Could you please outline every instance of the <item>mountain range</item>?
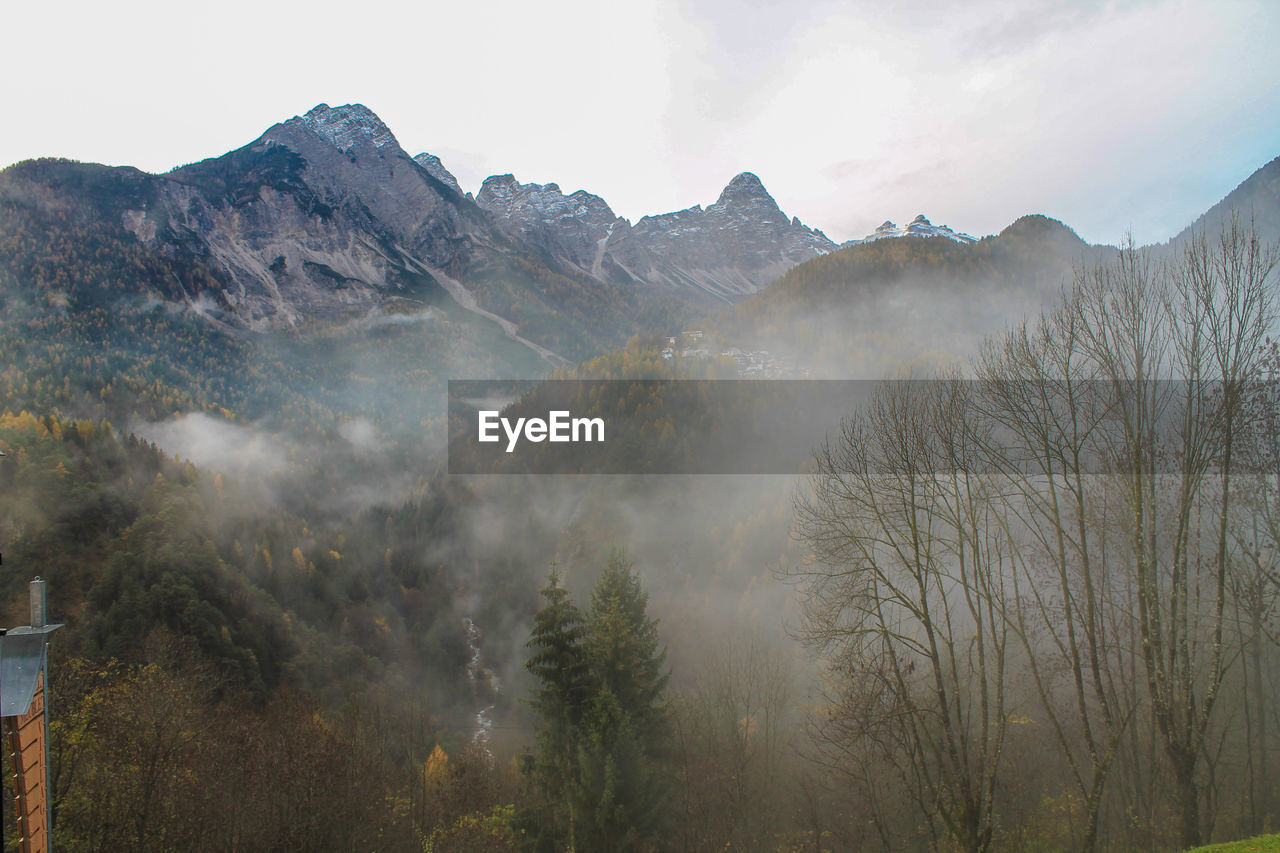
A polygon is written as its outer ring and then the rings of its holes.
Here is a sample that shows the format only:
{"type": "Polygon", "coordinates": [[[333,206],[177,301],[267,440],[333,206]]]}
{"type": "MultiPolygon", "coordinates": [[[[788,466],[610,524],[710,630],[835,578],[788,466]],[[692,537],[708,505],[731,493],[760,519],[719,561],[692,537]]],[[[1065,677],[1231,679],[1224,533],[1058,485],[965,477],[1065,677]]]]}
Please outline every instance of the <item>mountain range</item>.
{"type": "Polygon", "coordinates": [[[127,232],[143,251],[168,259],[185,258],[206,268],[200,287],[171,293],[162,282],[138,282],[141,287],[221,326],[262,331],[358,317],[376,310],[408,311],[446,299],[500,328],[552,364],[595,354],[646,328],[758,290],[795,264],[837,248],[824,235],[784,216],[755,175],[736,176],[714,204],[630,222],[615,216],[604,200],[583,191],[565,197],[556,185],[521,184],[509,175],[489,178],[473,201],[438,159],[426,153],[412,159],[377,115],[360,105],[321,106],[270,128],[244,148],[161,175],[64,161],[27,161],[0,173],[0,190],[15,216],[41,216],[55,209],[74,209],[105,232],[127,232]]]}
{"type": "Polygon", "coordinates": [[[522,184],[509,174],[487,178],[476,197],[477,203],[509,224],[522,238],[544,249],[548,254],[598,278],[698,292],[733,302],[766,286],[791,267],[838,248],[824,234],[783,213],[755,174],[742,172],[731,180],[714,204],[644,218],[633,224],[615,215],[603,198],[580,190],[566,197],[556,184],[522,184]]]}
{"type": "Polygon", "coordinates": [[[882,239],[908,236],[929,237],[944,237],[960,243],[976,243],[976,238],[964,233],[954,231],[948,226],[935,226],[921,213],[904,227],[898,226],[894,222],[887,220],[864,238],[850,240],[840,244],[842,248],[882,239]]]}
{"type": "MultiPolygon", "coordinates": [[[[51,306],[109,304],[119,317],[164,306],[167,313],[231,333],[310,335],[337,328],[355,350],[353,365],[376,350],[379,364],[394,357],[368,336],[391,325],[428,329],[401,342],[399,371],[427,369],[433,375],[536,375],[607,352],[637,334],[664,334],[738,304],[734,329],[748,316],[772,332],[807,321],[798,306],[825,306],[824,335],[887,331],[926,314],[944,325],[977,317],[971,331],[984,334],[1038,305],[1070,275],[1070,265],[1093,250],[1065,226],[1042,217],[981,240],[918,216],[903,228],[887,221],[865,238],[840,245],[783,212],[754,173],[734,176],[713,203],[631,221],[618,216],[604,199],[582,189],[566,195],[557,184],[522,183],[510,174],[490,176],[472,197],[437,157],[425,152],[412,158],[376,114],[362,105],[320,106],[274,126],[239,150],[160,174],[60,160],[25,161],[0,172],[0,299],[51,306]],[[850,318],[848,326],[830,327],[834,316],[850,318]]],[[[1280,158],[1263,167],[1193,225],[1213,227],[1232,209],[1251,210],[1265,237],[1280,237],[1280,158]]],[[[797,325],[790,337],[813,340],[797,325]]]]}

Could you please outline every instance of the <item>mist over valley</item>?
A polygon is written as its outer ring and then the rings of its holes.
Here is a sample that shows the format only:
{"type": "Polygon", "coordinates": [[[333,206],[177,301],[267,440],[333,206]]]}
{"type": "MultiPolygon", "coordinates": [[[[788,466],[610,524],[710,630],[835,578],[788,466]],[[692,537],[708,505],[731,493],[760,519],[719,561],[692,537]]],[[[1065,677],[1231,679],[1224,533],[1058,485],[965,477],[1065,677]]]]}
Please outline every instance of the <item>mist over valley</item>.
{"type": "MultiPolygon", "coordinates": [[[[1089,245],[1064,223],[1034,210],[985,237],[917,220],[841,244],[781,209],[759,176],[742,171],[708,204],[627,220],[596,195],[496,174],[467,194],[439,155],[411,154],[367,107],[320,105],[227,154],[159,174],[67,160],[26,160],[0,172],[0,596],[6,626],[27,624],[27,581],[43,577],[59,632],[50,646],[54,835],[65,849],[270,850],[1166,850],[1277,829],[1277,684],[1276,251],[1280,238],[1280,159],[1272,160],[1166,244],[1089,245]],[[584,380],[582,421],[628,414],[625,471],[672,470],[716,449],[664,415],[652,380],[905,379],[822,421],[804,474],[449,474],[449,380],[535,381],[535,388],[466,399],[491,417],[498,451],[573,455],[575,444],[535,443],[515,418],[552,411],[553,380],[584,380]]],[[[784,430],[804,414],[744,411],[734,422],[784,430]]]]}

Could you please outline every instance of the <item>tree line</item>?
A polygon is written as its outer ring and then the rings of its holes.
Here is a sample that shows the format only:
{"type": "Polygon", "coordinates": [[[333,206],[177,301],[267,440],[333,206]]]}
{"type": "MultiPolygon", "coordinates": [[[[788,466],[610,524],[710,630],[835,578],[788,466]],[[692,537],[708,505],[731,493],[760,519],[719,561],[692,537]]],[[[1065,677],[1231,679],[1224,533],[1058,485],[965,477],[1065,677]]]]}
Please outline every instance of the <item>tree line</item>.
{"type": "Polygon", "coordinates": [[[817,453],[816,472],[796,503],[798,534],[812,558],[794,571],[806,595],[805,639],[823,654],[829,669],[828,712],[817,728],[823,755],[853,784],[884,849],[1182,849],[1212,837],[1273,830],[1280,815],[1276,788],[1277,630],[1280,463],[1275,386],[1276,254],[1237,220],[1215,238],[1202,233],[1166,262],[1128,244],[1110,261],[1077,270],[1073,289],[1046,315],[987,343],[972,372],[889,382],[817,453]]]}

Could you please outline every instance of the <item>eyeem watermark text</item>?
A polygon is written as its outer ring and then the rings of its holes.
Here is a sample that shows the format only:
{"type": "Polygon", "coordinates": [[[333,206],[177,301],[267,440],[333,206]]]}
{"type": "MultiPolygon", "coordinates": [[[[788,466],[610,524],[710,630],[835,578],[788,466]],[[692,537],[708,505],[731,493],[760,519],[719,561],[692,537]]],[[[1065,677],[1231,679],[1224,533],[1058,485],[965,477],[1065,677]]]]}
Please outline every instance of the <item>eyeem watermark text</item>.
{"type": "Polygon", "coordinates": [[[530,442],[537,443],[547,440],[554,443],[604,442],[604,422],[602,418],[574,418],[568,410],[553,410],[548,413],[548,419],[518,417],[514,422],[501,416],[498,410],[480,410],[478,414],[478,441],[489,443],[501,441],[498,429],[500,425],[507,438],[506,453],[512,453],[521,437],[530,442]]]}

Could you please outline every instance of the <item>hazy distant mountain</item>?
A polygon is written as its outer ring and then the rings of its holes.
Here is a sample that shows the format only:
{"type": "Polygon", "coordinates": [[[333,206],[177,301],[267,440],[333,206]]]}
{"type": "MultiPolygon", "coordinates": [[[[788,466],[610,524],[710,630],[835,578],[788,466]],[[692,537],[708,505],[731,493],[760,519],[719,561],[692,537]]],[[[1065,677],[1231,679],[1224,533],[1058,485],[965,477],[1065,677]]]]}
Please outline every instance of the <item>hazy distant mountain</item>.
{"type": "Polygon", "coordinates": [[[837,246],[821,232],[784,215],[756,175],[742,172],[729,183],[714,204],[640,219],[635,225],[615,215],[603,198],[581,190],[565,197],[557,184],[522,184],[511,175],[488,177],[476,198],[478,204],[508,221],[524,239],[602,280],[628,281],[705,294],[720,300],[735,301],[766,286],[792,266],[834,250],[837,246]]]}
{"type": "Polygon", "coordinates": [[[1093,262],[1112,255],[1114,248],[1090,246],[1061,222],[1036,215],[1022,217],[998,234],[972,243],[953,239],[880,239],[853,245],[793,268],[774,284],[742,303],[718,331],[727,343],[749,350],[766,349],[809,367],[813,376],[877,378],[910,365],[925,367],[974,356],[982,340],[1027,316],[1035,315],[1072,280],[1073,264],[1093,262]]]}
{"type": "Polygon", "coordinates": [[[905,228],[887,220],[877,227],[875,231],[863,238],[850,240],[840,244],[842,248],[883,239],[911,236],[926,237],[944,237],[962,243],[974,243],[977,239],[967,233],[953,231],[949,226],[934,226],[923,214],[918,214],[905,228]]]}
{"type": "MultiPolygon", "coordinates": [[[[458,352],[477,351],[480,337],[465,325],[485,325],[548,366],[605,352],[638,332],[667,332],[687,319],[761,293],[751,303],[772,305],[784,317],[813,300],[796,282],[829,277],[849,263],[846,253],[892,242],[929,245],[881,253],[884,259],[937,255],[938,268],[909,282],[949,280],[957,263],[962,267],[1025,231],[1055,227],[1017,222],[998,237],[980,241],[919,216],[903,228],[889,222],[841,251],[823,233],[785,215],[754,173],[736,175],[713,204],[629,221],[616,215],[605,200],[582,189],[566,196],[556,184],[523,184],[510,174],[488,178],[473,201],[437,156],[409,156],[379,117],[362,105],[322,106],[278,124],[241,149],[161,175],[64,161],[30,161],[0,172],[0,196],[14,248],[0,259],[0,278],[11,292],[39,293],[51,306],[75,299],[97,302],[158,300],[222,327],[267,330],[378,321],[389,312],[412,317],[434,306],[448,306],[452,332],[444,337],[458,352]],[[83,255],[92,245],[108,271],[116,278],[91,281],[83,255]],[[976,253],[940,256],[936,243],[976,253]],[[941,237],[945,240],[892,240],[908,236],[941,237]]],[[[1280,166],[1280,159],[1262,168],[1198,221],[1213,227],[1230,207],[1253,213],[1264,232],[1280,237],[1280,166]]],[[[990,272],[1003,282],[998,299],[1035,305],[1048,268],[1061,273],[1062,246],[1020,270],[1040,285],[1021,287],[994,261],[990,272]]],[[[964,275],[951,286],[938,285],[923,308],[896,291],[909,313],[950,304],[957,319],[986,311],[970,303],[983,289],[964,275]]],[[[868,282],[892,279],[885,268],[828,282],[854,298],[868,282]]],[[[1048,252],[1049,242],[1020,239],[1025,252],[1048,252]]],[[[904,327],[887,308],[879,330],[904,327]]]]}
{"type": "Polygon", "coordinates": [[[1193,233],[1204,229],[1210,232],[1217,231],[1230,216],[1233,210],[1237,212],[1246,226],[1252,218],[1261,236],[1269,242],[1280,242],[1280,156],[1259,169],[1171,241],[1176,244],[1185,240],[1193,233]]]}
{"type": "MultiPolygon", "coordinates": [[[[974,356],[981,341],[1025,317],[1036,315],[1072,282],[1076,268],[1110,258],[1116,250],[1108,246],[1089,246],[1064,224],[1043,216],[1024,216],[997,235],[978,240],[943,226],[934,226],[921,214],[904,228],[887,221],[865,239],[846,242],[839,251],[794,267],[774,284],[742,303],[722,328],[727,341],[741,348],[770,347],[812,367],[813,375],[878,376],[909,364],[921,366],[974,356]],[[915,236],[947,239],[893,239],[915,236]]],[[[1247,227],[1251,219],[1266,243],[1280,243],[1280,161],[1279,157],[1262,167],[1160,250],[1182,242],[1201,228],[1214,235],[1235,211],[1247,227]]]]}

